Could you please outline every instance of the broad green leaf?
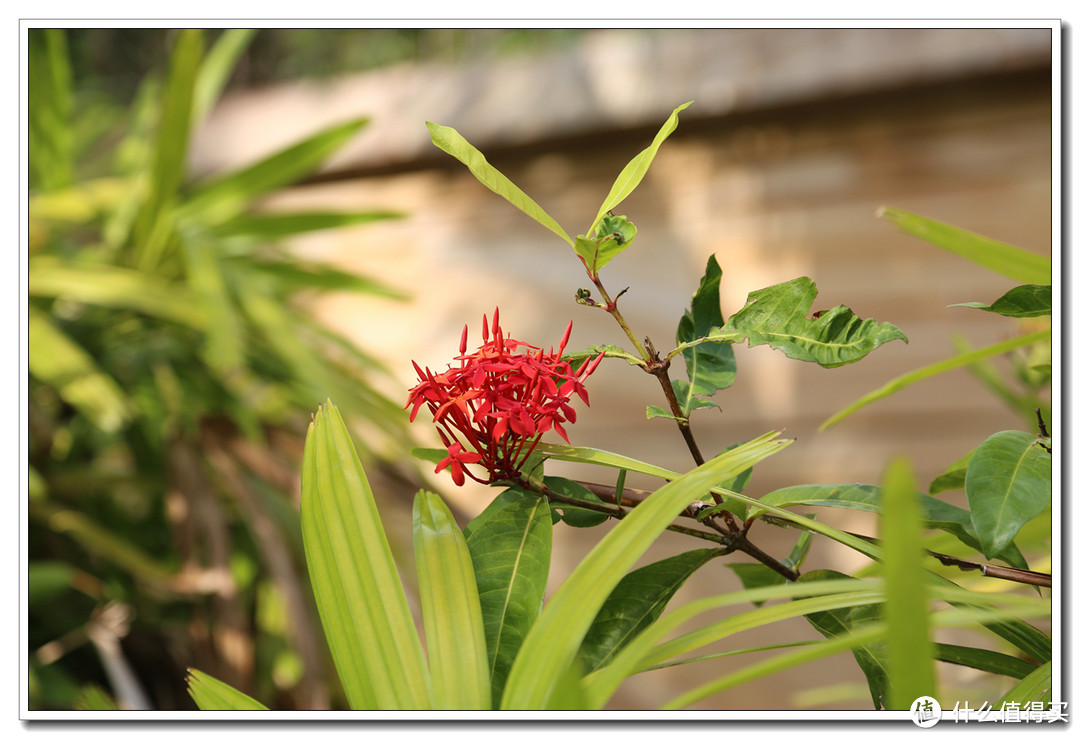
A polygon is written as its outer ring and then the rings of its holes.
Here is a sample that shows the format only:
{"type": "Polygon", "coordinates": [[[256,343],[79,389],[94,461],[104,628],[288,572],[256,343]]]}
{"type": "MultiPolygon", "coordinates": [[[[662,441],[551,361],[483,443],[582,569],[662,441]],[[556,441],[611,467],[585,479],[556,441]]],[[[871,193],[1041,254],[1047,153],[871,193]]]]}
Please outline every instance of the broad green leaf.
{"type": "MultiPolygon", "coordinates": [[[[806,614],[805,618],[818,632],[830,639],[835,639],[856,633],[862,628],[881,622],[884,618],[881,601],[820,611],[806,614]]],[[[874,708],[879,710],[885,707],[885,702],[890,686],[886,647],[884,640],[855,646],[851,649],[853,657],[865,676],[874,708]]],[[[801,582],[835,581],[856,580],[841,573],[828,570],[816,570],[804,574],[800,579],[801,582]]]]}
{"type": "Polygon", "coordinates": [[[773,433],[721,455],[665,485],[636,507],[606,535],[582,561],[556,593],[526,637],[508,678],[501,705],[504,709],[540,709],[546,704],[555,679],[573,660],[594,618],[621,578],[675,518],[704,491],[718,481],[735,475],[762,455],[767,456],[782,448],[773,433]]]}
{"type": "Polygon", "coordinates": [[[27,312],[29,344],[27,364],[30,375],[55,389],[63,399],[75,407],[94,425],[107,432],[116,432],[134,415],[127,396],[112,376],[99,369],[94,360],[78,343],[69,337],[43,312],[30,308],[27,312]]]}
{"type": "Polygon", "coordinates": [[[996,557],[1009,545],[1022,525],[1041,513],[1051,503],[1051,455],[1038,444],[1038,438],[1032,434],[1019,431],[1002,431],[991,436],[975,450],[969,463],[965,484],[965,491],[972,517],[975,532],[981,544],[982,551],[989,557],[996,557]]]}
{"type": "Polygon", "coordinates": [[[598,227],[605,215],[630,195],[642,180],[658,152],[660,146],[678,125],[678,114],[694,102],[690,101],[681,105],[674,110],[655,136],[651,145],[638,154],[625,166],[616,179],[609,193],[598,210],[597,216],[584,236],[588,237],[598,227]]]}
{"type": "Polygon", "coordinates": [[[1050,285],[1033,285],[1029,284],[1015,287],[996,300],[990,305],[974,302],[957,304],[953,307],[969,307],[996,313],[1003,316],[1018,318],[1031,318],[1049,315],[1052,313],[1052,289],[1050,285]]]}
{"type": "MultiPolygon", "coordinates": [[[[761,496],[760,502],[779,507],[802,505],[843,508],[866,511],[880,515],[884,514],[881,487],[864,484],[841,484],[837,485],[802,485],[779,489],[761,496]]],[[[919,494],[917,498],[921,506],[921,516],[927,528],[944,530],[977,551],[983,552],[970,515],[967,510],[931,496],[919,494]]],[[[1027,565],[1022,555],[1015,547],[1005,547],[997,556],[1012,566],[1025,569],[1027,565]]],[[[749,517],[754,518],[761,514],[752,511],[749,517]]]]}
{"type": "Polygon", "coordinates": [[[1033,670],[1003,695],[993,706],[993,710],[1002,710],[1006,703],[1014,703],[1023,708],[1035,702],[1042,702],[1047,709],[1052,699],[1052,663],[1048,661],[1033,670]]]}
{"type": "Polygon", "coordinates": [[[701,566],[722,553],[718,547],[688,551],[645,566],[629,573],[620,581],[595,618],[583,642],[580,656],[588,673],[602,667],[614,657],[622,647],[648,626],[657,620],[672,597],[701,566]]]}
{"type": "Polygon", "coordinates": [[[521,645],[540,612],[549,571],[552,543],[552,517],[546,498],[512,489],[503,493],[465,528],[465,536],[472,558],[483,618],[489,664],[492,706],[499,705],[507,677],[521,645]]]}
{"type": "Polygon", "coordinates": [[[170,56],[170,68],[155,141],[148,192],[135,222],[133,232],[139,267],[147,271],[152,270],[162,258],[171,238],[174,202],[184,177],[192,119],[192,109],[195,83],[203,54],[203,34],[199,29],[184,29],[179,32],[170,56]]]}
{"type": "Polygon", "coordinates": [[[574,242],[560,225],[527,195],[504,175],[487,162],[485,156],[454,129],[430,122],[426,123],[433,144],[466,165],[479,182],[508,201],[520,210],[573,246],[574,242]]]}
{"type": "Polygon", "coordinates": [[[202,122],[220,96],[240,56],[249,45],[257,31],[256,29],[226,29],[206,55],[199,72],[195,87],[192,108],[192,117],[195,124],[202,122]]]}
{"type": "Polygon", "coordinates": [[[431,708],[430,677],[415,626],[370,487],[337,407],[328,401],[318,411],[307,432],[302,473],[301,520],[304,547],[316,603],[344,690],[352,709],[419,710],[431,708]]]}
{"type": "Polygon", "coordinates": [[[241,213],[216,227],[215,234],[224,237],[240,236],[262,240],[274,240],[319,230],[338,228],[404,217],[401,213],[386,211],[354,212],[313,212],[263,213],[241,213]]]}
{"type": "Polygon", "coordinates": [[[1047,340],[1051,338],[1051,328],[1016,337],[976,350],[970,351],[907,373],[890,381],[881,387],[865,395],[855,402],[832,416],[820,425],[819,430],[827,429],[866,405],[889,396],[910,385],[953,369],[970,365],[988,358],[1047,340]]]}
{"type": "MultiPolygon", "coordinates": [[[[847,306],[838,306],[826,312],[820,312],[807,317],[818,289],[809,277],[802,277],[750,293],[745,306],[732,316],[722,328],[716,328],[699,342],[735,342],[747,341],[750,347],[766,344],[792,358],[817,363],[827,369],[858,361],[883,344],[898,339],[907,342],[906,336],[890,323],[878,323],[872,319],[858,319],[847,306]]],[[[696,345],[691,342],[682,344],[677,350],[696,345]]]]}
{"type": "Polygon", "coordinates": [[[935,658],[940,661],[964,666],[994,674],[998,674],[1021,679],[1030,674],[1037,666],[1026,660],[991,650],[959,645],[937,643],[935,647],[935,658]]]}
{"type": "MultiPolygon", "coordinates": [[[[578,528],[585,528],[600,525],[610,518],[604,513],[552,503],[552,507],[560,513],[559,518],[568,525],[578,528]]],[[[549,476],[544,478],[544,482],[554,493],[581,500],[602,503],[601,499],[589,490],[575,481],[563,478],[549,476]]]]}
{"type": "Polygon", "coordinates": [[[200,710],[269,710],[257,701],[223,682],[197,669],[189,668],[187,678],[188,691],[200,710]]]}
{"type": "Polygon", "coordinates": [[[879,525],[883,554],[883,569],[886,596],[884,613],[887,625],[886,650],[890,683],[887,699],[889,709],[898,710],[910,706],[919,696],[936,694],[936,682],[933,666],[934,650],[929,626],[927,580],[922,564],[922,513],[913,470],[908,460],[898,460],[891,463],[886,470],[883,488],[884,508],[879,525]]]}
{"type": "Polygon", "coordinates": [[[1052,282],[1052,261],[1047,257],[952,226],[945,223],[886,206],[878,214],[904,231],[1021,283],[1048,284],[1052,282]]]}
{"type": "MultiPolygon", "coordinates": [[[[684,417],[688,417],[693,409],[705,407],[716,407],[715,403],[696,396],[710,397],[719,390],[729,387],[735,381],[736,367],[732,345],[706,342],[694,345],[681,353],[686,365],[687,381],[672,382],[684,417]]],[[[708,258],[706,270],[692,299],[691,306],[679,323],[676,338],[680,345],[708,336],[713,329],[723,325],[724,321],[720,306],[720,283],[723,274],[714,255],[708,258]]]]}
{"type": "Polygon", "coordinates": [[[636,227],[624,217],[605,214],[594,238],[579,235],[574,241],[574,249],[585,266],[590,276],[595,278],[599,270],[630,245],[636,236],[636,227]]]}
{"type": "Polygon", "coordinates": [[[447,506],[437,495],[421,490],[413,502],[413,535],[420,597],[429,665],[431,672],[433,708],[447,710],[488,710],[492,706],[484,625],[473,566],[464,537],[447,506]]]}
{"type": "Polygon", "coordinates": [[[332,126],[306,139],[241,170],[216,177],[195,187],[190,198],[180,210],[181,217],[197,219],[204,226],[221,226],[240,214],[257,198],[271,191],[290,184],[314,172],[368,123],[368,118],[359,118],[332,126]]]}
{"type": "Polygon", "coordinates": [[[72,124],[73,102],[71,79],[72,75],[64,29],[55,28],[34,28],[27,31],[27,71],[30,93],[27,97],[28,149],[28,162],[31,188],[46,191],[60,190],[73,184],[73,128],[72,124]]]}

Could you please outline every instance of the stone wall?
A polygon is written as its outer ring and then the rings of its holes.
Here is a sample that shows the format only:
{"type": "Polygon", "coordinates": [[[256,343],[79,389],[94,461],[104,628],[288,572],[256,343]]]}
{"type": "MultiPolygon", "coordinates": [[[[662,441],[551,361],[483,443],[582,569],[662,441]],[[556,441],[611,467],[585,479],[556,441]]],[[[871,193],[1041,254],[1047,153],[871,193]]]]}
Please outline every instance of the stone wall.
{"type": "MultiPolygon", "coordinates": [[[[305,133],[355,114],[370,114],[374,123],[322,178],[277,199],[268,206],[402,210],[407,219],[303,238],[295,248],[378,278],[413,295],[405,305],[337,296],[321,302],[326,319],[387,360],[395,377],[387,389],[400,394],[413,381],[410,359],[438,369],[454,354],[464,322],[478,332],[481,315],[497,307],[514,336],[542,346],[557,343],[568,320],[574,320],[573,347],[624,341],[609,316],[574,303],[575,288],[590,286],[571,248],[483,187],[460,165],[429,145],[424,119],[454,126],[572,233],[586,229],[622,165],[645,146],[673,107],[695,99],[639,189],[619,209],[639,227],[637,242],[603,270],[611,291],[631,287],[619,305],[640,334],[667,348],[711,253],[723,267],[722,305],[726,315],[741,307],[749,291],[807,274],[821,289],[814,310],[846,303],[859,315],[892,322],[907,333],[910,344],[891,343],[856,365],[830,370],[788,359],[767,348],[736,347],[739,380],[715,399],[724,409],[695,412],[693,426],[706,455],[775,428],[798,442],[757,468],[747,492],[755,495],[799,483],[877,482],[888,459],[909,456],[923,485],[995,430],[1028,427],[966,373],[954,371],[867,408],[828,432],[816,429],[830,414],[903,372],[949,356],[956,333],[978,346],[1008,337],[1017,327],[1000,317],[947,305],[967,301],[992,302],[1010,282],[897,231],[874,215],[882,204],[917,212],[1049,255],[1051,247],[1051,94],[1049,29],[746,29],[596,32],[573,52],[470,70],[406,66],[330,83],[307,83],[239,95],[225,101],[202,132],[192,166],[204,172],[237,165],[305,133]]],[[[682,470],[692,463],[672,422],[645,419],[644,406],[663,403],[654,379],[619,362],[606,362],[591,383],[592,408],[583,411],[570,439],[682,470]]],[[[798,708],[799,689],[861,678],[848,654],[717,696],[701,708],[798,708]]],[[[643,707],[761,656],[696,664],[630,681],[613,707],[643,707]]],[[[560,582],[598,533],[560,531],[551,582],[560,582]]],[[[680,601],[739,587],[721,559],[697,576],[680,601]]],[[[817,637],[801,623],[786,623],[715,651],[817,637]]],[[[816,543],[808,566],[852,571],[861,561],[847,550],[816,543]]],[[[491,492],[471,487],[456,489],[440,476],[441,489],[467,518],[482,509],[491,492]]],[[[998,683],[955,683],[942,701],[987,699],[998,683]]],[[[794,539],[787,531],[755,531],[760,545],[783,556],[794,539]]],[[[873,519],[833,512],[822,519],[873,536],[873,519]]],[[[657,558],[693,547],[671,535],[652,555],[657,558]]],[[[866,709],[865,688],[828,705],[866,709]]]]}

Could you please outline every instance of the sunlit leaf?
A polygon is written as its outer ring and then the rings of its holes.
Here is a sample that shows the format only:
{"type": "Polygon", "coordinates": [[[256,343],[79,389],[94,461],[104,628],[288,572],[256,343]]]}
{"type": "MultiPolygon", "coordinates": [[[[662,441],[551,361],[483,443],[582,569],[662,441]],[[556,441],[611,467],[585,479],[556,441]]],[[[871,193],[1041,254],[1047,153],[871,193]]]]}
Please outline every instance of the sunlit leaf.
{"type": "Polygon", "coordinates": [[[418,580],[428,658],[431,672],[433,708],[451,710],[486,710],[492,707],[484,626],[472,561],[463,536],[446,504],[435,494],[421,490],[413,502],[413,534],[418,580]]]}
{"type": "Polygon", "coordinates": [[[305,440],[302,480],[301,515],[304,548],[316,603],[343,687],[352,708],[412,710],[431,708],[430,678],[420,641],[368,482],[338,409],[329,401],[319,408],[305,440]]]}
{"type": "Polygon", "coordinates": [[[192,106],[192,119],[196,124],[202,121],[209,112],[227,83],[239,58],[248,47],[256,34],[257,29],[234,28],[225,30],[207,53],[200,69],[195,88],[192,106]]]}
{"type": "Polygon", "coordinates": [[[596,218],[585,234],[587,238],[598,227],[605,215],[632,193],[641,182],[656,156],[661,145],[676,128],[678,124],[678,114],[694,102],[689,101],[676,108],[661,127],[649,147],[639,153],[625,166],[616,179],[611,189],[599,209],[596,218]]]}
{"type": "Polygon", "coordinates": [[[1048,661],[1033,670],[1019,682],[1007,691],[993,706],[993,711],[1002,710],[1006,703],[1014,703],[1021,707],[1040,702],[1048,708],[1052,697],[1052,662],[1048,661]]]}
{"type": "MultiPolygon", "coordinates": [[[[792,358],[816,363],[824,367],[831,368],[858,361],[883,344],[898,339],[907,342],[906,336],[892,324],[857,318],[847,306],[840,306],[808,316],[818,288],[809,277],[802,277],[778,285],[751,292],[744,307],[732,316],[723,327],[714,329],[709,336],[697,341],[736,342],[747,341],[750,347],[766,344],[792,358]]],[[[676,348],[680,351],[694,343],[690,343],[676,348]]]]}
{"type": "Polygon", "coordinates": [[[665,485],[633,509],[626,518],[619,522],[583,560],[556,593],[526,637],[508,678],[501,705],[505,709],[540,709],[546,704],[555,679],[575,657],[591,623],[607,598],[624,575],[679,513],[715,482],[733,476],[745,468],[748,459],[774,453],[782,447],[774,442],[775,434],[770,434],[755,443],[751,442],[719,456],[665,485]]]}
{"type": "Polygon", "coordinates": [[[1052,282],[1051,260],[1047,257],[952,226],[948,224],[889,207],[879,210],[879,215],[908,233],[961,256],[1018,282],[1047,285],[1052,282]]]}
{"type": "Polygon", "coordinates": [[[454,129],[427,121],[427,126],[432,141],[436,146],[460,161],[467,166],[479,182],[504,198],[524,213],[546,227],[573,247],[574,241],[558,223],[527,195],[504,175],[488,163],[484,155],[454,129]]]}
{"type": "Polygon", "coordinates": [[[230,710],[267,710],[266,706],[223,682],[203,672],[193,668],[189,668],[187,677],[188,691],[192,698],[200,709],[217,711],[230,710]]]}
{"type": "Polygon", "coordinates": [[[575,240],[573,246],[591,276],[595,277],[600,269],[608,263],[617,255],[630,246],[636,236],[637,228],[624,217],[604,214],[594,239],[579,235],[575,240]]]}
{"type": "Polygon", "coordinates": [[[1050,339],[1051,328],[1016,337],[985,347],[964,353],[907,373],[890,381],[881,387],[865,395],[821,424],[820,430],[826,429],[860,409],[871,403],[894,394],[907,386],[953,369],[970,365],[988,358],[1009,352],[1050,339]]]}

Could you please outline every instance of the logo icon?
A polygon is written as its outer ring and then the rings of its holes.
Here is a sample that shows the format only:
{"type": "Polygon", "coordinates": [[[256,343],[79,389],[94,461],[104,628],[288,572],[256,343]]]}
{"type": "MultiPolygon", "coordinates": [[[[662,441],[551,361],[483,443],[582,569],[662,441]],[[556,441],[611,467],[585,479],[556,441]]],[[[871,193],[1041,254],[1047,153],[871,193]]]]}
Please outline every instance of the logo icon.
{"type": "Polygon", "coordinates": [[[941,718],[942,714],[940,704],[934,698],[927,696],[922,696],[915,700],[910,709],[913,722],[921,728],[929,728],[935,726],[941,718]]]}

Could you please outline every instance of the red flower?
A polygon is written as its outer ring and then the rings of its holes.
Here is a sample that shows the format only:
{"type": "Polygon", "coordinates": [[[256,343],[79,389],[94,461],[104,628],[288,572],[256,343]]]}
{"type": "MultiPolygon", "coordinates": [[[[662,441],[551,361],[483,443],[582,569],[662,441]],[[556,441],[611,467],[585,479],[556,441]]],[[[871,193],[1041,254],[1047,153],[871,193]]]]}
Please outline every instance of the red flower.
{"type": "Polygon", "coordinates": [[[553,429],[569,443],[563,424],[576,421],[576,413],[569,403],[575,393],[588,405],[588,396],[582,383],[598,366],[603,354],[583,364],[575,371],[569,361],[561,358],[573,324],[568,325],[558,349],[545,352],[534,346],[504,337],[496,308],[489,333],[487,315],[483,317],[482,332],[483,343],[473,354],[466,354],[468,327],[463,330],[457,359],[460,365],[437,375],[413,362],[420,381],[410,392],[406,407],[412,406],[410,421],[415,420],[420,407],[425,404],[430,410],[449,455],[436,465],[436,474],[449,466],[454,483],[462,486],[465,475],[484,483],[516,476],[544,432],[553,429]],[[464,464],[482,464],[486,470],[486,480],[467,469],[464,464]],[[475,451],[465,451],[466,445],[475,451]]]}

